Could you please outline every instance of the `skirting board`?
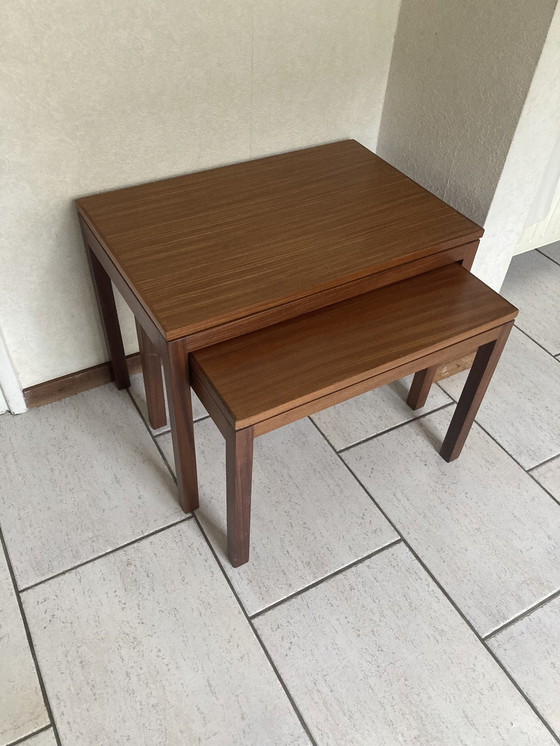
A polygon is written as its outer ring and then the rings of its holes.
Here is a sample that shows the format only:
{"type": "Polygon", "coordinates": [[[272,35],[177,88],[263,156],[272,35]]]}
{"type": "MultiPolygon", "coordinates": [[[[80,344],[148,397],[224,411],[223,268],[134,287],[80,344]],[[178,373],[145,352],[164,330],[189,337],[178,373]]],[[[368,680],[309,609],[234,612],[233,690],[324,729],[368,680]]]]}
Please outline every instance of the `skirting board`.
{"type": "MultiPolygon", "coordinates": [[[[31,408],[44,405],[108,383],[113,379],[110,366],[107,362],[29,387],[23,390],[27,407],[31,408]]],[[[474,358],[473,354],[441,366],[438,370],[435,379],[436,381],[441,380],[471,367],[474,358]]],[[[139,352],[126,357],[130,375],[141,371],[141,365],[139,352]]]]}
{"type": "MultiPolygon", "coordinates": [[[[107,362],[32,386],[23,390],[26,403],[29,408],[41,406],[108,383],[114,379],[109,362],[107,362]]],[[[130,375],[141,371],[140,353],[138,353],[127,356],[127,363],[130,375]]]]}

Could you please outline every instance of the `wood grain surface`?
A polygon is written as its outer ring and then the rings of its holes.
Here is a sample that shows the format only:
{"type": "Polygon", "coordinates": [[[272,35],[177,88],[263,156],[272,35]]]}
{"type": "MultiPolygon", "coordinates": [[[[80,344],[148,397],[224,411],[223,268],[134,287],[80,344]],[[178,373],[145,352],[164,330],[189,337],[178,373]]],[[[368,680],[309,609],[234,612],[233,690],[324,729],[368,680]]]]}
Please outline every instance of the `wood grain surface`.
{"type": "Polygon", "coordinates": [[[221,403],[225,415],[239,430],[357,382],[467,339],[512,320],[517,314],[516,308],[459,265],[452,264],[305,315],[192,353],[190,359],[194,380],[205,380],[221,403]]]}
{"type": "Polygon", "coordinates": [[[78,199],[78,211],[152,319],[170,340],[205,330],[423,257],[478,240],[484,230],[356,142],[349,140],[78,199]]]}

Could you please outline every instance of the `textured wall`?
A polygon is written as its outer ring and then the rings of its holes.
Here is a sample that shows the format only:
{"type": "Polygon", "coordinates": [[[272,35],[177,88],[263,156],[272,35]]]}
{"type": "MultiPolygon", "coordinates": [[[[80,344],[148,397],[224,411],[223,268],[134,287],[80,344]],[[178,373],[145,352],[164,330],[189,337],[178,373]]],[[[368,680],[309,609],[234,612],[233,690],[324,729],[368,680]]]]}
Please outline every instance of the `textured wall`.
{"type": "Polygon", "coordinates": [[[484,223],[513,136],[550,23],[557,0],[402,0],[378,144],[379,154],[471,218],[480,223],[484,223]]]}
{"type": "MultiPolygon", "coordinates": [[[[106,358],[71,199],[80,195],[335,139],[355,137],[373,149],[376,143],[399,4],[398,0],[253,0],[168,0],[164,4],[146,0],[25,0],[3,0],[0,48],[1,101],[3,126],[0,148],[2,164],[0,196],[2,263],[0,275],[0,324],[24,387],[95,364],[106,358]]],[[[128,352],[137,348],[129,314],[124,315],[128,352]]]]}
{"type": "Polygon", "coordinates": [[[535,200],[539,195],[543,178],[550,166],[557,166],[551,159],[558,159],[558,140],[560,129],[560,4],[556,10],[511,145],[510,149],[491,204],[485,226],[485,234],[481,242],[474,267],[476,274],[496,289],[500,288],[535,200]]]}

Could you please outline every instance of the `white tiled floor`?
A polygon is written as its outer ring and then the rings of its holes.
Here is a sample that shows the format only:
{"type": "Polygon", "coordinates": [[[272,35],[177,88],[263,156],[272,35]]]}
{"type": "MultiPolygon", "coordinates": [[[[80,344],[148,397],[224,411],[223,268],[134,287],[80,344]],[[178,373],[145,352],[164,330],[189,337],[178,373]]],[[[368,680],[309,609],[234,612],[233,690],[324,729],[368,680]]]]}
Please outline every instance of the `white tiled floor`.
{"type": "Polygon", "coordinates": [[[363,744],[379,746],[544,746],[560,742],[560,369],[551,306],[560,295],[559,265],[545,251],[516,259],[503,292],[522,305],[521,331],[515,329],[461,459],[448,465],[436,451],[465,375],[456,376],[433,390],[425,410],[414,415],[405,406],[406,384],[401,381],[256,440],[251,562],[234,571],[225,558],[224,448],[221,436],[195,401],[197,447],[200,469],[201,507],[194,519],[181,513],[166,461],[172,462],[170,438],[165,429],[153,434],[137,413],[145,411],[142,382],[135,376],[130,395],[107,386],[16,417],[0,416],[1,451],[4,468],[0,482],[0,516],[7,556],[0,555],[0,744],[22,743],[28,746],[243,744],[363,744]],[[536,277],[546,277],[546,293],[535,290],[536,277]]]}

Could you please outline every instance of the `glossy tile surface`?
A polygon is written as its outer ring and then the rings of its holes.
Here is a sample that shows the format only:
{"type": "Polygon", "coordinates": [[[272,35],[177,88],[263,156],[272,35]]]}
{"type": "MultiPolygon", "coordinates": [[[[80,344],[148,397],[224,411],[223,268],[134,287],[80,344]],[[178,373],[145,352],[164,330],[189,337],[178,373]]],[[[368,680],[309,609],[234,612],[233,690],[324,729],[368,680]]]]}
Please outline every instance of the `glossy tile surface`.
{"type": "Polygon", "coordinates": [[[404,546],[399,544],[261,616],[254,622],[318,744],[379,744],[385,746],[449,744],[467,746],[547,746],[555,742],[508,679],[404,546]]]}
{"type": "Polygon", "coordinates": [[[6,560],[0,544],[0,744],[7,744],[23,737],[49,723],[48,718],[20,611],[6,560]]]}
{"type": "Polygon", "coordinates": [[[529,251],[513,258],[500,293],[519,308],[520,312],[515,324],[553,355],[560,354],[560,266],[538,251],[529,251]]]}
{"type": "Polygon", "coordinates": [[[450,412],[445,410],[404,426],[344,453],[343,457],[460,608],[484,636],[560,588],[560,507],[475,424],[461,456],[448,465],[437,452],[450,419],[450,412]],[[396,466],[395,453],[404,455],[396,466]]]}
{"type": "MultiPolygon", "coordinates": [[[[151,432],[155,435],[158,435],[170,431],[169,417],[165,427],[157,429],[152,428],[149,424],[147,410],[145,389],[142,372],[130,376],[130,381],[131,385],[129,391],[134,401],[138,407],[151,432]]],[[[205,409],[193,390],[192,392],[193,419],[196,421],[208,415],[205,409]]],[[[165,396],[166,400],[166,408],[167,406],[167,396],[165,396]]]]}
{"type": "Polygon", "coordinates": [[[489,641],[490,646],[495,652],[518,683],[529,696],[541,713],[560,737],[560,598],[556,598],[503,631],[489,641]]]}
{"type": "Polygon", "coordinates": [[[406,400],[412,379],[412,375],[401,380],[374,390],[322,411],[312,416],[313,420],[337,450],[347,447],[390,428],[415,418],[453,401],[437,386],[432,387],[426,406],[415,412],[407,406],[406,400]]]}
{"type": "MultiPolygon", "coordinates": [[[[511,334],[477,416],[477,420],[526,470],[560,453],[560,362],[552,357],[519,330],[514,328],[511,334]]],[[[465,372],[439,382],[443,389],[455,399],[459,396],[467,376],[465,372]]]]}
{"type": "Polygon", "coordinates": [[[154,443],[126,392],[119,392],[110,384],[31,411],[19,417],[3,416],[0,421],[0,438],[6,451],[6,469],[0,483],[0,511],[3,529],[19,587],[25,587],[184,517],[177,500],[176,487],[154,443]]]}
{"type": "Polygon", "coordinates": [[[62,742],[83,746],[116,743],[153,744],[305,744],[309,742],[281,686],[220,571],[194,521],[188,521],[23,593],[24,606],[35,641],[37,654],[62,742]]]}
{"type": "MultiPolygon", "coordinates": [[[[252,614],[393,541],[398,536],[310,421],[305,419],[255,439],[252,505],[251,554],[249,564],[233,569],[225,554],[226,529],[225,454],[224,439],[209,419],[195,425],[200,489],[200,507],[197,514],[224,567],[248,613],[252,614]]],[[[159,439],[166,456],[171,452],[171,436],[163,436],[159,439]]]]}
{"type": "Polygon", "coordinates": [[[531,471],[532,476],[560,502],[560,456],[550,461],[537,467],[531,471]]]}

